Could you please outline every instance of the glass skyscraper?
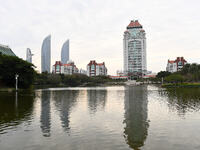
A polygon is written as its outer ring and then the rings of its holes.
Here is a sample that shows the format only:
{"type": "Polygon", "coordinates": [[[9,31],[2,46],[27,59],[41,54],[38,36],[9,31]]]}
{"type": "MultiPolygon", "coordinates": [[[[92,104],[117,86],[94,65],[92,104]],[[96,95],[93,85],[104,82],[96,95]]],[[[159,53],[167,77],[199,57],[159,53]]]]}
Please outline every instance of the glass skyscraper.
{"type": "Polygon", "coordinates": [[[41,52],[41,72],[46,72],[50,73],[51,59],[51,35],[48,36],[43,40],[41,52]]]}
{"type": "Polygon", "coordinates": [[[62,64],[66,64],[67,62],[68,60],[69,62],[69,40],[68,40],[63,44],[61,52],[61,60],[62,64]]]}

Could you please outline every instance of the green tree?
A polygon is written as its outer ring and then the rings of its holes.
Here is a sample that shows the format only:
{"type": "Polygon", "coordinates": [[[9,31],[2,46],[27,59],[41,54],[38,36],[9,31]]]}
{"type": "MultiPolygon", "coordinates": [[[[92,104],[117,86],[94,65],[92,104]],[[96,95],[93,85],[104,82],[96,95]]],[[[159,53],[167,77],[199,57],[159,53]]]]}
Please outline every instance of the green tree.
{"type": "Polygon", "coordinates": [[[172,83],[182,83],[184,81],[184,77],[182,75],[175,73],[177,74],[172,74],[166,77],[165,76],[165,81],[172,83]]]}
{"type": "Polygon", "coordinates": [[[161,71],[155,76],[160,79],[163,78],[167,77],[167,76],[171,75],[171,73],[167,71],[161,71]]]}
{"type": "Polygon", "coordinates": [[[13,56],[9,56],[0,54],[0,78],[1,82],[3,82],[6,86],[13,87],[15,86],[15,75],[18,74],[19,76],[18,81],[20,89],[21,88],[27,88],[31,86],[33,84],[35,75],[34,66],[34,65],[17,57],[13,56]]]}

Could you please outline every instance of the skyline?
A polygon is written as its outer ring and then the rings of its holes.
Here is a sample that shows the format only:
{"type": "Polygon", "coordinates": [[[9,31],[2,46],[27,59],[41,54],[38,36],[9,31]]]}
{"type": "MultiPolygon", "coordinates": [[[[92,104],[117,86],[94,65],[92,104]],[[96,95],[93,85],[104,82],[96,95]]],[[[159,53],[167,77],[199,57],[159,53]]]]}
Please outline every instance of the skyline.
{"type": "Polygon", "coordinates": [[[168,59],[174,59],[182,56],[190,63],[195,62],[200,63],[198,57],[200,44],[198,40],[200,36],[198,33],[200,24],[199,8],[200,2],[196,0],[191,1],[181,0],[175,0],[163,1],[155,0],[150,2],[146,0],[138,1],[126,0],[122,3],[118,0],[113,1],[109,0],[95,1],[88,1],[82,2],[81,0],[63,1],[46,0],[42,1],[36,0],[27,2],[24,0],[20,0],[14,4],[12,0],[4,1],[1,0],[0,12],[0,16],[2,23],[0,24],[1,30],[0,44],[9,45],[16,55],[24,59],[27,57],[25,51],[29,46],[34,54],[33,63],[37,66],[36,70],[40,70],[41,59],[40,53],[43,38],[51,33],[52,37],[51,64],[60,59],[60,51],[62,44],[66,39],[70,39],[70,57],[77,65],[77,67],[85,69],[90,60],[104,61],[108,69],[108,74],[114,74],[119,70],[123,68],[123,34],[128,23],[132,20],[139,20],[145,29],[147,34],[147,69],[156,72],[161,70],[165,70],[168,59]]]}

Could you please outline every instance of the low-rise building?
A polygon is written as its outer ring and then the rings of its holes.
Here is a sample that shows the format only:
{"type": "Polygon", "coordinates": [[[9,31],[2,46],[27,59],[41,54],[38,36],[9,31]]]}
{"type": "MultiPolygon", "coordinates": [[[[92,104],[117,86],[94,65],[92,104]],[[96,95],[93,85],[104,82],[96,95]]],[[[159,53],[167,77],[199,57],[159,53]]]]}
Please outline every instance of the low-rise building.
{"type": "Polygon", "coordinates": [[[117,70],[116,72],[117,76],[125,76],[125,73],[121,70],[117,70]]]}
{"type": "Polygon", "coordinates": [[[168,60],[167,67],[166,66],[166,71],[173,73],[174,72],[181,71],[181,70],[183,67],[187,62],[184,58],[185,57],[177,57],[177,59],[175,60],[168,60]]]}
{"type": "Polygon", "coordinates": [[[67,64],[63,64],[64,68],[64,74],[73,75],[71,74],[79,73],[79,71],[77,67],[76,66],[73,61],[68,61],[67,64]]]}
{"type": "Polygon", "coordinates": [[[89,64],[87,66],[87,75],[90,76],[101,76],[99,75],[106,76],[107,74],[107,69],[104,62],[102,63],[98,63],[94,60],[91,60],[89,64]]]}
{"type": "Polygon", "coordinates": [[[64,72],[64,68],[62,63],[60,62],[62,61],[56,61],[52,68],[52,73],[56,74],[60,74],[64,72]]]}
{"type": "Polygon", "coordinates": [[[122,79],[127,80],[128,78],[128,76],[108,76],[112,79],[122,79]]]}
{"type": "Polygon", "coordinates": [[[0,44],[0,53],[2,53],[4,55],[12,56],[16,56],[9,46],[3,45],[0,44]]]}
{"type": "Polygon", "coordinates": [[[67,64],[62,64],[61,61],[56,61],[52,68],[52,72],[55,74],[64,74],[71,75],[75,73],[78,73],[79,71],[77,67],[76,66],[73,61],[68,61],[67,64]]]}

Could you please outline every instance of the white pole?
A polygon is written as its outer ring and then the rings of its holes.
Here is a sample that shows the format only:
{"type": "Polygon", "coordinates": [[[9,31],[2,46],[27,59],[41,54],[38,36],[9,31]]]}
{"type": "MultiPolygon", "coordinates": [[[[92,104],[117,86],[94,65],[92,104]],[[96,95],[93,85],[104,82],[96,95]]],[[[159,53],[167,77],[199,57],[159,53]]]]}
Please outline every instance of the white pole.
{"type": "Polygon", "coordinates": [[[18,89],[18,79],[19,75],[17,74],[15,75],[16,81],[16,92],[18,89]]]}

